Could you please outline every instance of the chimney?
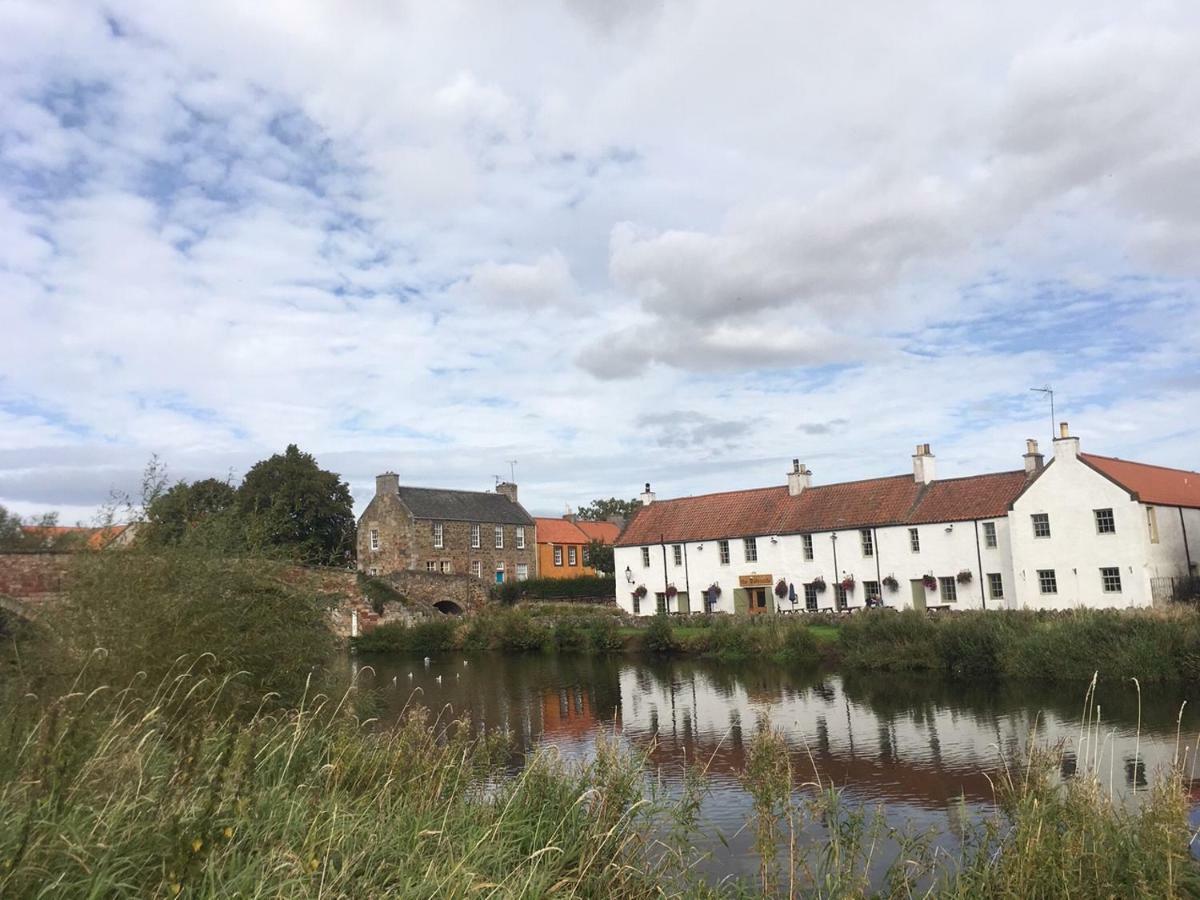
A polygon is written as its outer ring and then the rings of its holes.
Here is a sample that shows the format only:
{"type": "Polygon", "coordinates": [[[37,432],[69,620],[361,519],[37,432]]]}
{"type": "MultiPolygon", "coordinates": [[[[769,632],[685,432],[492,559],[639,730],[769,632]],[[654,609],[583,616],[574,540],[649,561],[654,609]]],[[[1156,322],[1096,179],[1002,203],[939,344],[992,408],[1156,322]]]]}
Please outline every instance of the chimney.
{"type": "Polygon", "coordinates": [[[398,495],[399,482],[397,474],[389,471],[376,476],[376,496],[391,495],[398,495]]]}
{"type": "Polygon", "coordinates": [[[1044,466],[1044,456],[1039,452],[1037,439],[1027,439],[1026,443],[1027,447],[1026,453],[1023,455],[1025,472],[1028,477],[1032,477],[1038,473],[1044,466]]]}
{"type": "Polygon", "coordinates": [[[791,472],[789,472],[787,477],[788,491],[790,496],[799,496],[803,490],[812,486],[811,478],[812,472],[797,459],[793,459],[793,467],[791,472]]]}
{"type": "Polygon", "coordinates": [[[928,484],[935,480],[935,457],[931,452],[929,443],[916,445],[916,451],[913,456],[913,469],[915,482],[919,484],[928,484]]]}
{"type": "Polygon", "coordinates": [[[653,503],[656,498],[655,494],[651,491],[650,482],[645,483],[645,491],[640,495],[639,500],[643,506],[648,506],[653,503]]]}
{"type": "Polygon", "coordinates": [[[518,488],[516,484],[511,482],[498,482],[495,488],[496,493],[507,496],[510,501],[514,503],[518,503],[518,488]]]}
{"type": "Polygon", "coordinates": [[[1059,424],[1059,434],[1053,441],[1053,455],[1055,459],[1074,459],[1078,457],[1080,451],[1078,438],[1069,434],[1068,423],[1064,421],[1059,424]]]}

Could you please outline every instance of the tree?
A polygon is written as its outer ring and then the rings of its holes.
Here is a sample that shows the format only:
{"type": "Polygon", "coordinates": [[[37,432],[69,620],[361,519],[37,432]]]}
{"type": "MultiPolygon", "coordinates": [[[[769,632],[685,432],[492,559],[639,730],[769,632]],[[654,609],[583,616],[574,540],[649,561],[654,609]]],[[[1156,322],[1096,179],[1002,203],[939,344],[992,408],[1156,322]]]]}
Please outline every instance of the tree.
{"type": "Polygon", "coordinates": [[[580,507],[577,514],[579,518],[590,521],[604,521],[612,517],[618,517],[626,520],[630,519],[637,510],[641,508],[641,504],[638,499],[622,500],[613,497],[606,499],[597,499],[586,505],[580,507]]]}
{"type": "Polygon", "coordinates": [[[16,549],[22,544],[24,536],[22,529],[22,520],[18,515],[11,513],[4,507],[0,505],[0,549],[16,549]]]}
{"type": "Polygon", "coordinates": [[[151,545],[161,546],[180,543],[197,529],[212,524],[214,517],[222,516],[235,509],[237,493],[234,487],[227,482],[211,478],[191,483],[181,481],[154,497],[149,503],[146,513],[147,540],[151,545]]]}
{"type": "Polygon", "coordinates": [[[587,563],[600,574],[613,575],[615,570],[614,553],[613,547],[597,539],[593,539],[589,542],[586,552],[587,563]]]}
{"type": "Polygon", "coordinates": [[[349,487],[337,474],[320,468],[312,455],[301,451],[292,443],[284,452],[257,463],[250,469],[237,492],[237,507],[243,518],[251,544],[265,550],[276,550],[299,560],[313,564],[341,564],[352,558],[354,550],[355,524],[349,487]]]}

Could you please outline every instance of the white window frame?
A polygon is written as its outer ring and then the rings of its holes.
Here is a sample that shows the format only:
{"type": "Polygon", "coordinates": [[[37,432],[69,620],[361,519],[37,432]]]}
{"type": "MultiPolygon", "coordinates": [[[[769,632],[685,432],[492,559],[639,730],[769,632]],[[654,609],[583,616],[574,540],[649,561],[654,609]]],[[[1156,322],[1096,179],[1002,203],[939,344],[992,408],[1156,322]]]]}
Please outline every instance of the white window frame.
{"type": "Polygon", "coordinates": [[[987,576],[989,584],[989,589],[990,599],[1003,599],[1004,595],[1003,588],[1003,578],[1002,573],[988,573],[987,576]]]}
{"type": "Polygon", "coordinates": [[[426,560],[426,569],[427,573],[437,573],[437,562],[432,560],[426,560]]]}
{"type": "Polygon", "coordinates": [[[719,539],[718,543],[719,561],[721,565],[730,565],[730,554],[729,541],[726,539],[719,539]]]}
{"type": "Polygon", "coordinates": [[[516,549],[525,550],[525,530],[524,526],[517,526],[515,529],[516,549]]]}
{"type": "Polygon", "coordinates": [[[860,529],[860,541],[863,556],[868,558],[874,556],[874,546],[873,533],[871,529],[867,528],[865,529],[860,529]]]}
{"type": "Polygon", "coordinates": [[[563,564],[562,546],[553,546],[553,564],[557,567],[561,567],[563,564]]]}
{"type": "Polygon", "coordinates": [[[919,529],[915,527],[908,528],[910,552],[916,554],[920,554],[920,542],[919,529]]]}
{"type": "Polygon", "coordinates": [[[819,597],[815,587],[812,583],[805,583],[803,586],[804,590],[805,606],[806,610],[813,611],[817,611],[819,607],[819,597]]]}
{"type": "Polygon", "coordinates": [[[480,560],[473,560],[470,564],[470,570],[472,575],[478,578],[482,578],[482,569],[480,560]]]}
{"type": "Polygon", "coordinates": [[[516,580],[521,581],[528,580],[528,565],[524,563],[516,563],[516,580]]]}
{"type": "Polygon", "coordinates": [[[1033,535],[1035,539],[1048,539],[1052,536],[1049,513],[1036,513],[1031,515],[1031,523],[1033,531],[1033,535]],[[1039,528],[1043,524],[1045,528],[1045,534],[1039,534],[1039,528]]]}
{"type": "Polygon", "coordinates": [[[471,524],[470,541],[470,545],[471,549],[481,549],[481,526],[478,524],[471,524]]]}
{"type": "Polygon", "coordinates": [[[369,543],[371,551],[379,551],[381,546],[380,541],[379,528],[372,528],[369,532],[369,543]]]}
{"type": "Polygon", "coordinates": [[[1093,510],[1096,530],[1096,534],[1115,534],[1116,530],[1114,512],[1112,508],[1100,508],[1093,510]]]}
{"type": "Polygon", "coordinates": [[[995,549],[998,545],[998,540],[996,526],[995,522],[983,522],[984,547],[990,549],[995,549]]]}
{"type": "Polygon", "coordinates": [[[444,549],[444,523],[436,522],[432,524],[433,544],[434,549],[444,549]]]}
{"type": "Polygon", "coordinates": [[[496,525],[494,528],[494,539],[495,549],[504,549],[504,531],[502,525],[496,525]]]}
{"type": "Polygon", "coordinates": [[[682,565],[682,546],[679,544],[673,544],[673,561],[675,566],[678,566],[682,565]]]}
{"type": "Polygon", "coordinates": [[[442,560],[439,567],[441,574],[452,574],[452,562],[449,560],[442,560]]]}
{"type": "Polygon", "coordinates": [[[1100,567],[1100,572],[1102,589],[1105,594],[1122,593],[1122,587],[1121,576],[1119,567],[1100,567]]]}
{"type": "Polygon", "coordinates": [[[880,582],[868,580],[863,582],[864,590],[864,598],[868,600],[874,599],[882,602],[882,587],[880,582]]]}
{"type": "Polygon", "coordinates": [[[801,534],[802,541],[803,555],[804,560],[811,561],[814,559],[814,547],[813,536],[810,534],[801,534]]]}
{"type": "Polygon", "coordinates": [[[650,556],[649,547],[640,547],[641,553],[642,565],[647,569],[650,565],[650,556]]]}
{"type": "Polygon", "coordinates": [[[749,537],[743,539],[745,561],[749,563],[758,561],[757,545],[755,537],[749,537]]]}
{"type": "Polygon", "coordinates": [[[943,603],[953,603],[957,601],[957,584],[954,576],[944,576],[938,578],[939,584],[939,597],[943,603]]]}
{"type": "Polygon", "coordinates": [[[568,546],[568,565],[573,567],[578,565],[577,547],[573,546],[568,546]]]}
{"type": "Polygon", "coordinates": [[[1053,568],[1048,570],[1036,570],[1039,586],[1039,593],[1045,595],[1054,595],[1058,594],[1056,572],[1053,568]]]}

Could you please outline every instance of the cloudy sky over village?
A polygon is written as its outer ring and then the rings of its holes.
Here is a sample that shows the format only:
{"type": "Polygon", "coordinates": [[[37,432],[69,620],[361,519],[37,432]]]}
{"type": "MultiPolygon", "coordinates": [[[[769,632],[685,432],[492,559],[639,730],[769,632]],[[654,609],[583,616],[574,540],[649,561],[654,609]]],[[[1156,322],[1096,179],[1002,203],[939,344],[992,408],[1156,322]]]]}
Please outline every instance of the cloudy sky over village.
{"type": "Polygon", "coordinates": [[[824,482],[908,471],[914,444],[932,443],[941,476],[1020,467],[1024,437],[1050,438],[1048,405],[1028,388],[1049,383],[1085,450],[1196,469],[1200,430],[1200,6],[1189,2],[940,3],[510,2],[0,2],[0,503],[24,514],[59,508],[67,521],[89,518],[113,488],[132,489],[153,452],[179,477],[225,476],[294,442],[349,480],[361,511],[378,472],[391,467],[408,483],[484,489],[514,461],[526,506],[551,514],[601,495],[634,496],[648,479],[661,496],[779,483],[796,455],[824,482]]]}

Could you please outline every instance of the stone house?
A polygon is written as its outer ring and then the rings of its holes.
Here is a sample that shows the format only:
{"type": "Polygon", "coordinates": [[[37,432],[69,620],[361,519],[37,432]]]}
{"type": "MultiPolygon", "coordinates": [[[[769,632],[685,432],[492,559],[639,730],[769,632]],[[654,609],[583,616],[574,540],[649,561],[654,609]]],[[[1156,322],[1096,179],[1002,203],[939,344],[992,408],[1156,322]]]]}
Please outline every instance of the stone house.
{"type": "Polygon", "coordinates": [[[469,491],[403,486],[397,474],[389,472],[376,476],[376,493],[357,523],[358,568],[372,575],[384,576],[400,571],[468,575],[494,583],[531,578],[536,574],[536,528],[534,520],[518,501],[516,484],[500,483],[495,492],[469,491]]]}

